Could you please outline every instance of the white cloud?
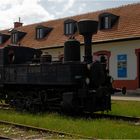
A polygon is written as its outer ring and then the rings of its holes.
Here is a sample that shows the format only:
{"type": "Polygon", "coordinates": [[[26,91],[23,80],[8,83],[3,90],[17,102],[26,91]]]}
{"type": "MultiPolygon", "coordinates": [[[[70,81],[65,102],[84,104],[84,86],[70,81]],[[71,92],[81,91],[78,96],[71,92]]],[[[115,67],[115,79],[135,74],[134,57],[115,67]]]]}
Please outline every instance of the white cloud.
{"type": "Polygon", "coordinates": [[[79,7],[78,9],[78,13],[76,14],[79,14],[85,12],[87,4],[86,6],[86,3],[82,3],[79,7]]]}
{"type": "Polygon", "coordinates": [[[0,30],[4,28],[9,28],[13,27],[13,22],[18,21],[18,18],[21,17],[21,22],[23,22],[25,26],[25,24],[30,24],[32,23],[45,21],[56,18],[60,18],[68,16],[71,16],[83,13],[105,9],[111,7],[118,6],[124,4],[132,3],[134,1],[140,1],[138,0],[134,0],[126,2],[126,0],[123,0],[123,2],[120,0],[100,0],[102,1],[96,0],[0,0],[0,30]]]}
{"type": "Polygon", "coordinates": [[[17,21],[19,16],[20,17],[21,17],[22,22],[26,24],[29,24],[33,22],[38,22],[46,20],[46,21],[54,18],[55,17],[48,12],[41,6],[39,2],[42,0],[12,0],[12,3],[11,0],[3,0],[5,1],[1,1],[0,8],[0,29],[4,28],[8,28],[13,27],[13,22],[17,21]],[[5,8],[3,11],[3,7],[5,8]]]}
{"type": "Polygon", "coordinates": [[[66,12],[68,10],[74,5],[75,1],[76,0],[68,0],[68,1],[65,5],[63,11],[64,12],[66,12]]]}
{"type": "MultiPolygon", "coordinates": [[[[58,2],[59,4],[60,2],[60,7],[61,5],[62,6],[61,10],[57,10],[55,13],[56,16],[62,17],[66,15],[69,16],[66,14],[69,14],[73,12],[71,10],[76,2],[76,0],[66,0],[68,1],[64,0],[57,0],[59,1],[53,0],[48,0],[55,3],[58,2]],[[63,3],[63,6],[62,5],[63,3]],[[56,2],[55,2],[55,1],[56,1],[56,2]]],[[[59,8],[59,5],[56,5],[58,6],[59,8]]],[[[74,9],[74,11],[75,11],[75,10],[74,9]]]]}
{"type": "Polygon", "coordinates": [[[67,0],[48,0],[48,2],[52,2],[59,3],[66,1],[67,0]]]}

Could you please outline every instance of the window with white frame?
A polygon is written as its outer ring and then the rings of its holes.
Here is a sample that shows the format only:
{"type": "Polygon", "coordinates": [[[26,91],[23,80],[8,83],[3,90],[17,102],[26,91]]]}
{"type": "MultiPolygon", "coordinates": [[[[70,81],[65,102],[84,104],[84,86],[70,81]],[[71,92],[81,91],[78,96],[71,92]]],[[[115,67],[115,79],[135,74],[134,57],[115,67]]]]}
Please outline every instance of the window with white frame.
{"type": "Polygon", "coordinates": [[[103,13],[99,15],[99,28],[100,30],[105,29],[111,29],[112,28],[114,24],[116,24],[119,18],[120,17],[111,13],[103,13]]]}
{"type": "Polygon", "coordinates": [[[77,30],[76,21],[72,20],[73,19],[69,19],[65,21],[64,24],[64,34],[67,35],[73,35],[77,30]]]}
{"type": "Polygon", "coordinates": [[[36,39],[42,39],[46,37],[53,29],[52,27],[47,27],[42,25],[38,25],[36,28],[36,39]]]}
{"type": "Polygon", "coordinates": [[[107,29],[109,28],[109,17],[107,16],[108,17],[104,17],[104,28],[107,29]]]}
{"type": "Polygon", "coordinates": [[[13,34],[12,32],[12,41],[11,39],[12,43],[13,44],[17,44],[18,42],[18,32],[14,32],[13,34]]]}
{"type": "Polygon", "coordinates": [[[44,32],[43,28],[37,28],[36,31],[36,38],[38,39],[42,39],[44,36],[44,32]]]}

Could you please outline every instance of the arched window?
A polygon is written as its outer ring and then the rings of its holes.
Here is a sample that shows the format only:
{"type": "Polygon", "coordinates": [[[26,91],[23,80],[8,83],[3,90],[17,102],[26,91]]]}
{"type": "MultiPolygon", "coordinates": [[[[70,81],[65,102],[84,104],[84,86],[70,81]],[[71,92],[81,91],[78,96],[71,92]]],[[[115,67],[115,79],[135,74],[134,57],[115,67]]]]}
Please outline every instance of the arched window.
{"type": "Polygon", "coordinates": [[[58,59],[58,60],[62,62],[64,58],[64,54],[63,54],[59,52],[58,59]]]}
{"type": "Polygon", "coordinates": [[[98,51],[94,53],[93,54],[93,59],[94,61],[99,60],[100,60],[102,56],[104,56],[106,60],[107,68],[108,70],[109,68],[109,59],[111,55],[111,52],[110,51],[102,50],[103,51],[98,51]]]}

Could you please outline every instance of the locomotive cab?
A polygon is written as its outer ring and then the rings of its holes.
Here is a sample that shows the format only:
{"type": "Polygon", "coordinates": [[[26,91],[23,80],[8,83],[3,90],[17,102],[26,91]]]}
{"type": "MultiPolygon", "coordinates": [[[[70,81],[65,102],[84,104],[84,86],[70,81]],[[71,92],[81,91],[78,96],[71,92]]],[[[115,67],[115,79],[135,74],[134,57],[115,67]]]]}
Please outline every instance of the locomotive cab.
{"type": "Polygon", "coordinates": [[[32,48],[21,46],[8,46],[6,47],[1,49],[2,54],[1,57],[2,57],[1,59],[1,63],[5,65],[12,64],[23,64],[29,62],[31,62],[34,58],[35,55],[39,57],[40,57],[40,56],[42,52],[39,50],[34,49],[32,48]]]}

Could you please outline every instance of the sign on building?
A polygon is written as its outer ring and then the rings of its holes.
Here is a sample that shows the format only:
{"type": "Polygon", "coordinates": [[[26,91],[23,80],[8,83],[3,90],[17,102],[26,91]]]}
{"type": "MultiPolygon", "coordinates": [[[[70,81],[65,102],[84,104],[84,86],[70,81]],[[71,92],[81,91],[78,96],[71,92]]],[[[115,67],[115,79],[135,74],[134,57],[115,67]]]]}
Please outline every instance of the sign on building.
{"type": "Polygon", "coordinates": [[[121,55],[117,55],[117,67],[118,77],[123,78],[127,77],[127,55],[125,54],[119,54],[121,55]]]}

